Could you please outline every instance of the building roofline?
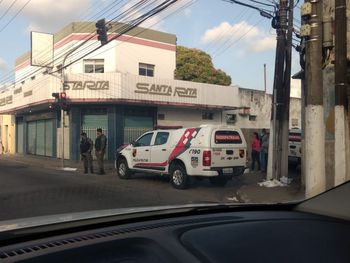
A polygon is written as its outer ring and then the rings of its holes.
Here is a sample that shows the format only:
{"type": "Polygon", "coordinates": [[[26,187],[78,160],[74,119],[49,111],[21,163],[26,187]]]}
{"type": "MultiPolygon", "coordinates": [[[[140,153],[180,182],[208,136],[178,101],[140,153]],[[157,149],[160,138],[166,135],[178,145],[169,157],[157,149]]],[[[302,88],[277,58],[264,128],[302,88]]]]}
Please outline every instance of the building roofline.
{"type": "MultiPolygon", "coordinates": [[[[174,45],[176,45],[176,35],[159,31],[154,30],[141,27],[135,27],[126,33],[125,35],[141,38],[145,39],[164,43],[174,45]]],[[[90,34],[96,32],[95,22],[83,21],[73,22],[67,25],[60,30],[54,34],[54,44],[59,42],[68,36],[72,34],[79,33],[86,33],[90,34]]],[[[126,24],[118,22],[115,22],[110,25],[112,26],[109,32],[113,32],[117,33],[123,31],[126,24]]],[[[27,51],[15,60],[15,67],[21,64],[30,58],[30,51],[27,51]]]]}

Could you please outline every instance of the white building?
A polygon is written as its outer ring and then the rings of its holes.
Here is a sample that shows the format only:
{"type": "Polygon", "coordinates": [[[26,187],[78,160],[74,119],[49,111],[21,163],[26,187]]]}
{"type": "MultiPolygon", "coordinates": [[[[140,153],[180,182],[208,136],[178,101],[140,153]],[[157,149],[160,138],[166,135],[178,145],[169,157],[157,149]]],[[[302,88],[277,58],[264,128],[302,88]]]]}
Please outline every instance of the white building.
{"type": "MultiPolygon", "coordinates": [[[[75,160],[79,158],[79,142],[81,130],[87,131],[90,137],[94,140],[96,128],[101,127],[108,138],[108,158],[112,159],[116,148],[122,144],[128,142],[147,130],[152,129],[157,125],[166,126],[194,126],[206,123],[225,123],[245,128],[269,128],[270,96],[263,94],[266,101],[249,101],[250,93],[261,94],[257,91],[248,91],[235,86],[221,86],[174,80],[174,73],[176,65],[176,35],[142,28],[135,28],[66,68],[64,89],[68,97],[69,111],[65,115],[65,157],[75,160]],[[246,107],[243,116],[238,114],[246,107]],[[238,117],[233,120],[235,113],[238,117]]],[[[0,92],[0,113],[13,116],[2,119],[12,123],[2,123],[0,131],[9,125],[15,127],[11,137],[15,146],[12,152],[50,156],[61,156],[61,119],[52,94],[61,90],[62,86],[59,72],[64,54],[90,37],[95,30],[95,24],[91,22],[75,22],[65,27],[54,36],[54,57],[53,74],[48,74],[30,65],[30,52],[20,56],[16,61],[16,85],[0,92]]],[[[67,59],[65,66],[101,44],[93,37],[67,59]]],[[[9,138],[9,134],[1,133],[2,138],[9,138]]],[[[114,31],[123,24],[114,24],[114,31]]]]}

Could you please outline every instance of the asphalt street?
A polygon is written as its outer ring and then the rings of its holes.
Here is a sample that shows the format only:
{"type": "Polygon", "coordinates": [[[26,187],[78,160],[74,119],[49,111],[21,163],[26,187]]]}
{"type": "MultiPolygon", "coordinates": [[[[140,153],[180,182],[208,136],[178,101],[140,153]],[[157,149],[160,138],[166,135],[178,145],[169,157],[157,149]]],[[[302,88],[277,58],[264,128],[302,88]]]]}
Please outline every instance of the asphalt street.
{"type": "Polygon", "coordinates": [[[245,174],[241,177],[236,177],[224,187],[216,187],[211,185],[208,180],[196,180],[188,190],[175,190],[166,179],[159,176],[140,174],[134,175],[132,179],[126,180],[119,179],[114,171],[110,170],[106,175],[84,174],[79,171],[64,171],[37,166],[29,165],[24,162],[13,161],[9,158],[0,159],[0,183],[1,187],[0,196],[0,221],[4,220],[57,214],[117,208],[198,203],[211,202],[234,202],[238,203],[257,202],[273,202],[286,201],[302,198],[303,194],[297,183],[286,187],[267,188],[259,187],[256,183],[264,179],[264,174],[258,172],[245,174]]]}

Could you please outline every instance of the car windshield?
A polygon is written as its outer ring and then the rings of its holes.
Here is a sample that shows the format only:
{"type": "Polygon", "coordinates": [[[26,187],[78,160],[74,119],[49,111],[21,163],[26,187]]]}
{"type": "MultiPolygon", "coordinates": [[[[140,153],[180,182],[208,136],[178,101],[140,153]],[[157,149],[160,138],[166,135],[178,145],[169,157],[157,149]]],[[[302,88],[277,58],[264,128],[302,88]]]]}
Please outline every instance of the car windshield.
{"type": "Polygon", "coordinates": [[[32,218],[85,212],[98,214],[110,209],[116,213],[126,208],[214,204],[244,205],[254,203],[280,203],[304,200],[350,180],[350,158],[348,69],[350,54],[347,21],[345,16],[335,20],[336,3],[292,0],[237,1],[233,0],[73,0],[0,0],[0,34],[1,38],[0,69],[0,221],[32,218]]]}

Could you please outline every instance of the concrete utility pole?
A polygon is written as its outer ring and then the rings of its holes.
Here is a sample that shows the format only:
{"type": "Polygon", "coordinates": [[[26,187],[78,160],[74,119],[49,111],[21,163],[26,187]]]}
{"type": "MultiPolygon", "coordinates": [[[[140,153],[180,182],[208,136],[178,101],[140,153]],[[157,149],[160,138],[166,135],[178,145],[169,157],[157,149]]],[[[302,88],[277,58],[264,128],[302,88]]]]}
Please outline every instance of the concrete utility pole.
{"type": "Polygon", "coordinates": [[[347,156],[348,138],[348,132],[349,128],[348,126],[347,93],[347,34],[346,4],[346,0],[335,0],[335,110],[334,108],[335,116],[335,152],[334,156],[335,178],[334,185],[338,185],[346,181],[347,175],[349,172],[349,168],[350,156],[347,156]]]}
{"type": "Polygon", "coordinates": [[[294,4],[294,0],[289,0],[288,9],[288,26],[286,44],[286,49],[285,62],[286,66],[284,75],[283,92],[283,105],[282,118],[281,137],[280,135],[282,149],[281,154],[281,168],[280,175],[288,177],[288,159],[289,137],[289,127],[290,105],[290,90],[291,74],[292,52],[293,27],[293,18],[294,4]]]}
{"type": "MultiPolygon", "coordinates": [[[[290,57],[288,66],[286,59],[287,52],[286,51],[291,43],[287,43],[286,35],[287,27],[287,20],[288,0],[280,0],[279,11],[279,22],[276,29],[277,33],[277,42],[276,49],[275,66],[273,92],[272,125],[271,123],[269,146],[269,157],[267,175],[267,179],[278,179],[282,176],[288,174],[282,174],[282,171],[288,170],[288,152],[287,155],[287,161],[283,163],[283,164],[287,163],[287,168],[282,169],[282,148],[283,136],[282,130],[285,116],[284,116],[286,97],[285,85],[287,84],[285,80],[289,70],[289,79],[290,77],[290,62],[290,57]]],[[[287,135],[287,146],[288,148],[288,133],[287,135]]],[[[288,127],[289,125],[289,113],[288,115],[288,127]]]]}
{"type": "Polygon", "coordinates": [[[306,63],[305,67],[306,89],[305,129],[305,159],[305,177],[306,197],[310,197],[322,192],[326,189],[325,184],[325,132],[324,115],[323,100],[322,71],[322,18],[323,2],[320,0],[306,0],[304,5],[309,5],[310,14],[306,16],[309,18],[308,23],[310,26],[310,32],[306,42],[306,63]]]}

